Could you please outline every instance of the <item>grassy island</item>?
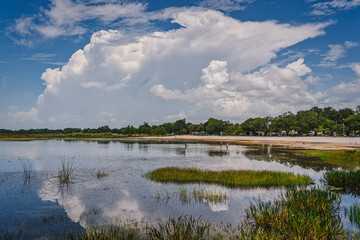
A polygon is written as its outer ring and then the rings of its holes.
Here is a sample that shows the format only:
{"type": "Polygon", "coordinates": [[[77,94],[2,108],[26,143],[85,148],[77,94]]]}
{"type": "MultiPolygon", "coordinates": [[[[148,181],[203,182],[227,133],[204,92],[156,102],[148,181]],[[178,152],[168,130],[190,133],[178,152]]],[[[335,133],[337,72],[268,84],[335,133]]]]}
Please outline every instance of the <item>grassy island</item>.
{"type": "Polygon", "coordinates": [[[322,161],[333,164],[344,166],[342,165],[356,166],[360,165],[360,151],[353,150],[337,151],[311,150],[304,150],[303,153],[307,155],[319,157],[322,161]]]}
{"type": "Polygon", "coordinates": [[[247,188],[258,187],[278,187],[287,186],[306,185],[311,183],[312,179],[306,175],[296,175],[292,173],[285,172],[269,171],[234,170],[216,171],[202,170],[191,168],[184,168],[169,167],[157,169],[146,174],[148,178],[154,181],[166,183],[168,182],[181,183],[202,183],[217,184],[232,187],[243,187],[247,188]]]}

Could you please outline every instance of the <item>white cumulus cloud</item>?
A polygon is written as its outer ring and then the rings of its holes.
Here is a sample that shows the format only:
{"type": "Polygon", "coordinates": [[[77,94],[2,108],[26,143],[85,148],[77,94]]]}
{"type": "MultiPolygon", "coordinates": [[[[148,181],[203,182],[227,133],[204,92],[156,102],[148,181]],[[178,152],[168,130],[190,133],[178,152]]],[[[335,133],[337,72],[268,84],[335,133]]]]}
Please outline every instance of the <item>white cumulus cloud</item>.
{"type": "MultiPolygon", "coordinates": [[[[68,62],[61,68],[47,69],[42,75],[46,88],[39,97],[36,109],[38,117],[52,126],[63,127],[62,121],[75,126],[96,127],[99,122],[112,125],[118,124],[125,125],[123,119],[127,119],[132,124],[139,124],[150,119],[163,121],[174,116],[186,116],[194,120],[204,119],[215,115],[222,118],[230,118],[240,121],[251,115],[275,114],[294,109],[299,106],[316,104],[316,97],[308,93],[306,84],[301,77],[311,72],[310,68],[305,65],[302,58],[283,67],[273,65],[265,66],[277,57],[277,52],[302,41],[322,35],[328,23],[307,24],[294,26],[289,24],[281,24],[274,21],[254,22],[241,22],[216,11],[199,8],[187,8],[173,9],[162,11],[161,17],[162,21],[166,16],[182,27],[165,31],[129,36],[118,30],[99,31],[93,34],[89,44],[74,53],[68,62]]],[[[54,15],[54,19],[62,24],[69,20],[54,15]]]]}
{"type": "Polygon", "coordinates": [[[310,106],[318,102],[317,96],[309,93],[305,82],[301,77],[311,72],[311,69],[306,66],[303,59],[299,59],[282,68],[272,65],[262,68],[258,71],[248,74],[243,74],[240,72],[234,72],[228,73],[226,61],[211,61],[207,67],[202,70],[202,81],[197,88],[187,89],[182,93],[178,90],[170,90],[166,89],[161,85],[155,85],[149,90],[156,96],[169,99],[170,93],[177,93],[171,95],[171,99],[178,99],[191,102],[194,107],[190,112],[197,114],[201,112],[210,112],[219,117],[223,117],[235,119],[239,117],[248,117],[261,115],[276,114],[301,106],[310,106]]]}

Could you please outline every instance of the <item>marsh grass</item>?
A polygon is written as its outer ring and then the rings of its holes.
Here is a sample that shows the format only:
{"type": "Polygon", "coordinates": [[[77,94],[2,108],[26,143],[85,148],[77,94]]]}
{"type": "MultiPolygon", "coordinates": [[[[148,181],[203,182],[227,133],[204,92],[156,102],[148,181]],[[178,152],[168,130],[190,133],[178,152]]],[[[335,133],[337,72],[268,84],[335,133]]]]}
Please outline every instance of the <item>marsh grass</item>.
{"type": "Polygon", "coordinates": [[[157,191],[155,197],[160,200],[160,199],[164,200],[169,199],[174,195],[172,194],[166,190],[164,191],[157,191]]]}
{"type": "Polygon", "coordinates": [[[71,160],[66,160],[65,156],[64,158],[63,156],[61,159],[61,169],[59,172],[59,177],[60,183],[69,183],[71,178],[73,178],[74,170],[74,164],[75,158],[69,159],[71,160]]]}
{"type": "Polygon", "coordinates": [[[166,200],[166,201],[172,198],[178,198],[179,201],[183,203],[189,203],[192,199],[199,200],[206,200],[207,202],[216,203],[226,202],[228,198],[227,194],[220,191],[216,191],[201,189],[194,188],[194,189],[189,191],[186,187],[180,187],[177,192],[171,193],[167,191],[161,192],[157,191],[155,195],[155,199],[163,201],[166,200]]]}
{"type": "Polygon", "coordinates": [[[360,208],[359,204],[353,204],[355,205],[351,206],[348,208],[345,207],[344,210],[344,215],[349,219],[351,223],[354,223],[358,226],[356,227],[360,227],[360,208]]]}
{"type": "Polygon", "coordinates": [[[7,232],[0,232],[0,240],[15,240],[17,239],[15,235],[10,233],[6,231],[7,232]]]}
{"type": "Polygon", "coordinates": [[[360,169],[356,169],[358,170],[339,170],[329,171],[324,174],[324,179],[326,184],[336,187],[341,188],[343,188],[345,192],[351,193],[356,195],[360,195],[360,169]]]}
{"type": "Polygon", "coordinates": [[[31,177],[32,168],[30,163],[28,161],[20,160],[21,162],[22,167],[23,171],[23,177],[26,179],[30,179],[31,177]]]}
{"type": "Polygon", "coordinates": [[[201,189],[194,188],[192,191],[188,191],[185,187],[181,187],[178,192],[179,198],[182,202],[187,202],[192,199],[205,200],[209,201],[207,202],[218,203],[223,202],[227,200],[228,196],[224,193],[220,191],[216,191],[201,189]]]}
{"type": "MultiPolygon", "coordinates": [[[[67,235],[65,239],[82,239],[86,240],[105,239],[113,239],[134,240],[141,239],[164,240],[230,240],[234,239],[249,240],[257,239],[268,240],[283,240],[288,239],[305,240],[323,240],[327,239],[331,240],[344,239],[359,239],[359,233],[346,233],[343,229],[340,216],[340,200],[341,196],[339,193],[317,188],[306,189],[304,188],[288,188],[285,193],[280,194],[273,202],[263,202],[259,200],[252,203],[246,211],[246,218],[236,227],[230,225],[211,225],[208,221],[190,216],[181,216],[178,218],[170,218],[167,222],[140,228],[136,225],[110,226],[104,227],[90,228],[84,231],[67,235]]],[[[359,206],[350,210],[353,219],[358,218],[359,214],[359,206]]],[[[1,238],[5,234],[0,234],[1,239],[17,239],[15,238],[1,238]]]]}
{"type": "Polygon", "coordinates": [[[350,150],[339,151],[333,150],[334,151],[313,150],[304,150],[303,153],[307,155],[313,156],[317,156],[318,157],[325,162],[334,164],[339,165],[343,165],[356,166],[360,165],[360,151],[350,150]]]}
{"type": "Polygon", "coordinates": [[[178,183],[202,183],[217,184],[232,187],[242,187],[246,188],[259,187],[279,187],[284,186],[307,185],[311,183],[312,179],[306,175],[296,175],[292,173],[269,171],[232,170],[218,171],[201,170],[192,168],[184,168],[168,167],[166,168],[161,168],[150,172],[145,175],[148,178],[154,181],[165,183],[171,182],[178,183]]]}
{"type": "Polygon", "coordinates": [[[108,175],[109,174],[104,171],[98,170],[95,174],[96,177],[100,179],[101,178],[108,176],[108,175]]]}
{"type": "Polygon", "coordinates": [[[105,240],[109,239],[126,240],[138,240],[143,239],[140,233],[141,232],[139,228],[135,226],[132,226],[125,225],[121,226],[112,226],[100,228],[90,228],[85,231],[78,233],[76,237],[72,236],[71,239],[88,240],[105,240]]]}
{"type": "Polygon", "coordinates": [[[339,211],[341,196],[337,193],[315,188],[309,189],[301,189],[289,188],[286,193],[280,195],[273,203],[260,201],[256,204],[251,203],[250,208],[246,210],[246,219],[243,224],[241,234],[241,239],[344,239],[346,233],[343,231],[339,211]]]}
{"type": "Polygon", "coordinates": [[[210,239],[210,223],[209,223],[201,218],[196,219],[190,216],[181,216],[177,219],[173,218],[169,219],[165,224],[160,224],[156,227],[147,227],[147,235],[151,238],[149,239],[158,240],[201,240],[210,239]]]}

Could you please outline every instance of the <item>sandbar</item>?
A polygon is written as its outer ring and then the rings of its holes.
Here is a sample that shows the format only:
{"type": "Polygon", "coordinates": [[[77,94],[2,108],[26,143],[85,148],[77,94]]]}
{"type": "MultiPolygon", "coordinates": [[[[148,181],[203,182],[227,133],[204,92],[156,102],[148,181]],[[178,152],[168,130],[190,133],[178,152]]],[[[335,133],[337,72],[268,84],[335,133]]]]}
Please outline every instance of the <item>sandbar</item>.
{"type": "Polygon", "coordinates": [[[276,137],[270,136],[220,136],[212,135],[208,136],[186,135],[175,135],[175,136],[153,137],[155,136],[145,137],[137,137],[137,139],[168,140],[188,141],[211,142],[218,142],[224,144],[256,145],[273,145],[280,146],[292,149],[306,149],[329,150],[360,150],[360,137],[332,137],[310,136],[293,136],[295,137],[287,136],[276,137]]]}

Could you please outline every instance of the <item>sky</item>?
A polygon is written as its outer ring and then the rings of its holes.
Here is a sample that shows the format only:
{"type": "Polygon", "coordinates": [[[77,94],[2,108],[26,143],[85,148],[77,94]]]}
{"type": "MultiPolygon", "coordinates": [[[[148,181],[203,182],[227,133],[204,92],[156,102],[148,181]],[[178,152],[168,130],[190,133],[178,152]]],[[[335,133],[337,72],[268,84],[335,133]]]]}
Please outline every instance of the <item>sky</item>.
{"type": "Polygon", "coordinates": [[[360,103],[360,0],[269,0],[156,0],[152,1],[110,0],[1,0],[0,8],[0,128],[15,129],[80,127],[91,128],[107,125],[113,128],[119,128],[129,125],[138,126],[145,122],[156,125],[185,118],[187,122],[200,123],[211,117],[240,123],[250,117],[276,116],[288,111],[295,113],[315,106],[324,107],[331,106],[337,109],[347,107],[355,109],[360,103]]]}

